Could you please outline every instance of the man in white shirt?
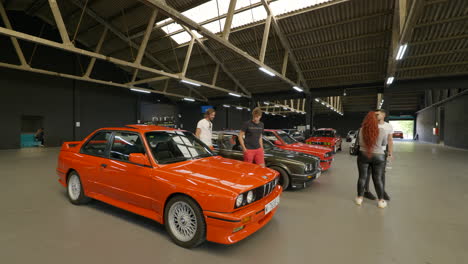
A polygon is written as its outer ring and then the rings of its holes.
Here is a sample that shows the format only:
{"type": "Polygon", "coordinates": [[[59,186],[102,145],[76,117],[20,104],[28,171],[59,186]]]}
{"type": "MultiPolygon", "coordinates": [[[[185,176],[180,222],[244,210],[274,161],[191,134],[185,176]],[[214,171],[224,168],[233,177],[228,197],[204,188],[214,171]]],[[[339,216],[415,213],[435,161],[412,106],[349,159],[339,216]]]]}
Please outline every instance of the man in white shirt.
{"type": "Polygon", "coordinates": [[[212,142],[212,120],[214,120],[215,116],[216,113],[214,109],[211,108],[206,111],[203,119],[202,119],[198,122],[195,135],[198,138],[204,143],[212,149],[213,149],[212,142]]]}
{"type": "MultiPolygon", "coordinates": [[[[393,158],[393,128],[391,124],[387,122],[385,122],[386,112],[384,109],[377,109],[375,112],[378,120],[379,122],[379,128],[383,128],[385,130],[386,134],[387,140],[386,139],[387,144],[382,146],[382,147],[386,154],[386,161],[393,158]]],[[[366,183],[364,197],[368,198],[369,199],[374,200],[376,199],[374,195],[370,192],[369,187],[370,178],[369,176],[366,183]]],[[[388,201],[390,198],[386,191],[384,193],[384,199],[388,201]]],[[[383,178],[384,188],[385,186],[385,170],[384,173],[383,178]]],[[[369,168],[369,175],[371,172],[371,168],[369,168]]]]}

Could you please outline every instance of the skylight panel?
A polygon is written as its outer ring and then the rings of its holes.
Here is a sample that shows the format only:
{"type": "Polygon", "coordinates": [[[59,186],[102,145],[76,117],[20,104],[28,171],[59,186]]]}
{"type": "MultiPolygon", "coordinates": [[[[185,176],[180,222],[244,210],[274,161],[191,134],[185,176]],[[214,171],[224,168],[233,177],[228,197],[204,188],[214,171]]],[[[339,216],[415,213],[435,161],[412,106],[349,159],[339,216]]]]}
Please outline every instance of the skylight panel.
{"type": "MultiPolygon", "coordinates": [[[[212,0],[181,13],[197,23],[201,23],[219,16],[227,14],[230,1],[228,0],[212,0]]],[[[281,15],[327,2],[332,0],[277,0],[275,1],[271,1],[269,4],[275,16],[281,15]]],[[[235,28],[265,20],[267,17],[267,13],[263,5],[246,10],[240,13],[234,14],[231,28],[235,28]]],[[[218,33],[224,30],[225,18],[201,25],[214,33],[218,33]]],[[[173,40],[180,44],[190,41],[191,37],[187,32],[183,32],[171,36],[173,40]]],[[[164,31],[168,34],[181,30],[182,28],[179,24],[175,22],[161,28],[164,31]]],[[[261,2],[259,0],[241,0],[236,3],[236,10],[261,2]]],[[[157,23],[156,25],[160,25],[166,23],[172,19],[168,18],[157,23]]]]}
{"type": "Polygon", "coordinates": [[[234,15],[231,28],[234,28],[249,24],[255,22],[259,21],[264,20],[266,19],[267,15],[265,8],[262,6],[261,6],[241,12],[234,15]]]}

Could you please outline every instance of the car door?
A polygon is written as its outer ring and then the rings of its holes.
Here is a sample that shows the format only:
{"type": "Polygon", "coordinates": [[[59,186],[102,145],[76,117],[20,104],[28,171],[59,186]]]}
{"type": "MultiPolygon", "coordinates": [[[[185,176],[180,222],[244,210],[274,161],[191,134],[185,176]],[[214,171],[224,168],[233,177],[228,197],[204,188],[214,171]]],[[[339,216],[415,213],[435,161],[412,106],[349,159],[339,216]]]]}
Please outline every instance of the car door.
{"type": "Polygon", "coordinates": [[[152,173],[152,167],[133,163],[129,161],[129,155],[133,153],[139,153],[144,154],[148,157],[147,152],[144,146],[141,136],[137,132],[115,131],[110,145],[109,158],[107,165],[103,170],[103,174],[100,179],[102,184],[109,188],[109,197],[114,199],[147,209],[151,209],[152,194],[151,196],[152,173]]]}
{"type": "Polygon", "coordinates": [[[75,160],[75,167],[80,168],[78,172],[80,175],[86,191],[89,192],[93,192],[103,194],[107,191],[99,182],[102,175],[103,166],[106,166],[109,145],[112,133],[111,131],[98,131],[86,142],[83,145],[80,151],[80,158],[75,160]]]}

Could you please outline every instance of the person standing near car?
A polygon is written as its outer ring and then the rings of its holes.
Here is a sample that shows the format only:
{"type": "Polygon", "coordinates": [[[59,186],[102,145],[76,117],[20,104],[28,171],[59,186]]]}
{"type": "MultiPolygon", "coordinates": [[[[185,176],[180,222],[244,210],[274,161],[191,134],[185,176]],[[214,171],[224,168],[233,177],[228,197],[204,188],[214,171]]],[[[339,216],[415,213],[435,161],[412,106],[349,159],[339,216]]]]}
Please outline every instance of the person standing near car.
{"type": "Polygon", "coordinates": [[[40,142],[40,147],[44,147],[44,139],[45,135],[44,128],[40,128],[36,131],[35,136],[36,141],[40,142]]]}
{"type": "Polygon", "coordinates": [[[375,112],[369,112],[362,123],[359,133],[360,150],[358,155],[357,164],[359,174],[359,178],[357,184],[357,196],[355,201],[357,205],[362,205],[364,193],[366,183],[369,176],[368,169],[372,166],[372,176],[378,199],[378,208],[384,208],[388,205],[384,199],[384,187],[383,178],[385,167],[385,153],[382,146],[386,144],[387,136],[384,128],[379,128],[377,117],[375,112]]]}
{"type": "MultiPolygon", "coordinates": [[[[387,122],[385,122],[386,112],[384,109],[377,109],[375,112],[378,122],[379,128],[385,129],[384,130],[387,138],[386,143],[388,144],[383,145],[382,148],[385,153],[385,166],[388,159],[393,160],[393,128],[391,124],[387,122]]],[[[365,197],[371,200],[376,200],[375,196],[370,192],[369,187],[370,180],[372,171],[373,170],[369,169],[369,176],[367,179],[364,196],[365,197]]],[[[384,187],[384,199],[388,201],[391,199],[384,187]]],[[[386,177],[385,172],[385,168],[384,166],[383,179],[383,183],[385,188],[385,179],[386,177]]]]}
{"type": "Polygon", "coordinates": [[[195,135],[198,138],[204,143],[211,149],[214,149],[212,143],[212,126],[213,128],[212,121],[214,120],[216,113],[214,109],[210,108],[205,112],[204,117],[203,119],[202,119],[198,122],[195,135]]]}
{"type": "Polygon", "coordinates": [[[252,111],[252,119],[248,121],[243,124],[239,133],[239,141],[243,151],[244,157],[244,162],[254,163],[259,165],[265,168],[264,153],[262,135],[264,131],[264,124],[260,120],[262,116],[262,110],[258,107],[252,111]]]}

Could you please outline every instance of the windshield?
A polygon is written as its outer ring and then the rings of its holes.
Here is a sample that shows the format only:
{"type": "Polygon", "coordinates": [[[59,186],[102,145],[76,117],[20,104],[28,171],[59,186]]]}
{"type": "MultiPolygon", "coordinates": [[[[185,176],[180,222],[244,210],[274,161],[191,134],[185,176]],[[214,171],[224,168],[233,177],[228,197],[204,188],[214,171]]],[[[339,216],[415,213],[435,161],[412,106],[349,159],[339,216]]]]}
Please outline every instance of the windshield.
{"type": "Polygon", "coordinates": [[[176,131],[160,131],[156,132],[152,132],[146,133],[146,138],[154,157],[159,164],[168,164],[188,160],[196,159],[205,157],[209,157],[214,155],[207,146],[203,143],[190,132],[176,131]]]}
{"type": "Polygon", "coordinates": [[[313,137],[335,137],[335,135],[334,131],[328,130],[318,130],[313,132],[313,137]]]}
{"type": "Polygon", "coordinates": [[[291,136],[284,132],[278,132],[279,137],[286,143],[284,144],[292,144],[297,143],[297,141],[291,137],[291,136]]]}

